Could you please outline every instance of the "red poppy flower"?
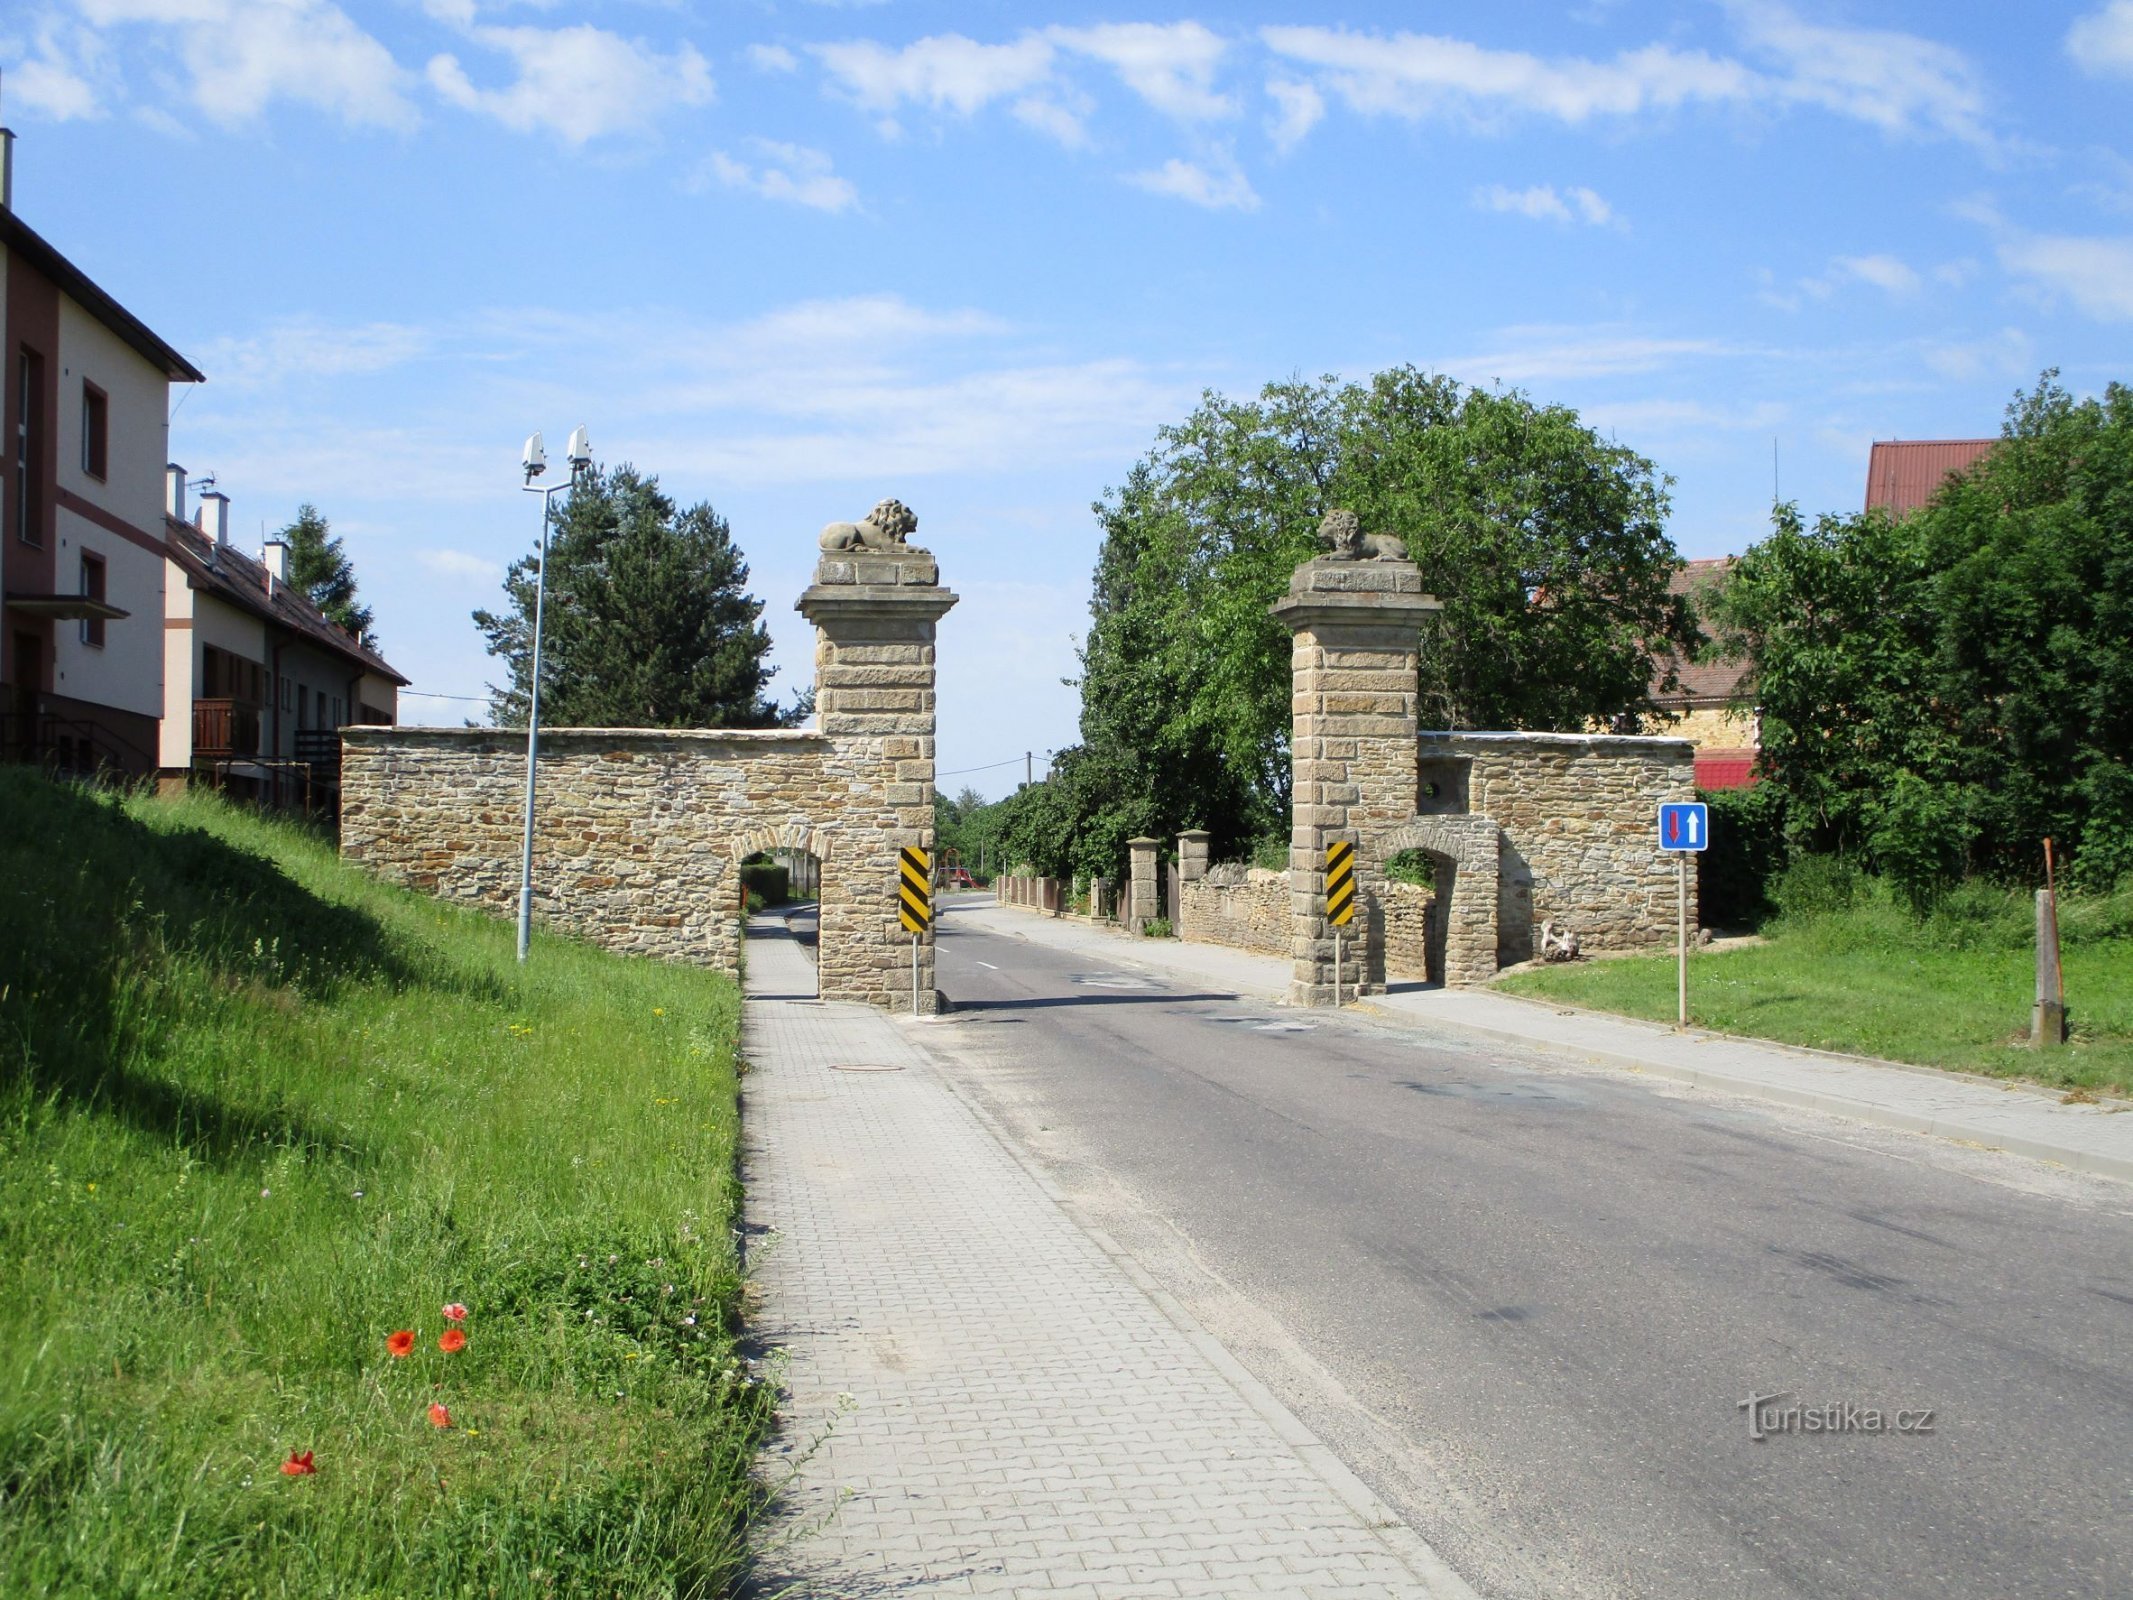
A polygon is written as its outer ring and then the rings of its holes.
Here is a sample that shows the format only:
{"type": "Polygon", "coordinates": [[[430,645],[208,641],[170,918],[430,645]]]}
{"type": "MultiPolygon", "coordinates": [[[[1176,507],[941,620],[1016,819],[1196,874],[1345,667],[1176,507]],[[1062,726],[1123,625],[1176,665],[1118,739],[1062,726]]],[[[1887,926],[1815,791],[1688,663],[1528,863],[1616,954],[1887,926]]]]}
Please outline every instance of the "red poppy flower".
{"type": "Polygon", "coordinates": [[[448,1407],[441,1403],[432,1403],[428,1408],[428,1419],[433,1427],[441,1429],[450,1428],[452,1421],[451,1414],[448,1407]]]}
{"type": "Polygon", "coordinates": [[[456,1301],[446,1304],[442,1309],[442,1315],[447,1321],[455,1323],[463,1322],[468,1317],[468,1309],[464,1304],[456,1301]]]}
{"type": "Polygon", "coordinates": [[[283,1475],[292,1476],[315,1475],[314,1451],[306,1450],[300,1453],[292,1451],[288,1458],[281,1464],[280,1470],[283,1475]]]}
{"type": "Polygon", "coordinates": [[[394,1358],[399,1359],[411,1355],[415,1345],[415,1334],[410,1330],[399,1330],[390,1334],[386,1342],[388,1353],[394,1358]]]}
{"type": "Polygon", "coordinates": [[[437,1348],[447,1353],[456,1352],[464,1347],[467,1341],[464,1333],[459,1328],[450,1328],[440,1335],[437,1348]]]}

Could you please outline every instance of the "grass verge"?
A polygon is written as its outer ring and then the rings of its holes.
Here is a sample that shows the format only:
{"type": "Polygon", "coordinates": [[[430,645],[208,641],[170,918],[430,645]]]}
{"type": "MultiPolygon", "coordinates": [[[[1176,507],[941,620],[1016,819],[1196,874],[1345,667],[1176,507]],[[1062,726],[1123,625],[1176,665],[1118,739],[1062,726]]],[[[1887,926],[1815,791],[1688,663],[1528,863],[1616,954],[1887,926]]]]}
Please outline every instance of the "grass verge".
{"type": "MultiPolygon", "coordinates": [[[[1861,883],[1844,904],[1782,916],[1766,926],[1764,944],[1690,955],[1691,1022],[1714,1030],[1930,1066],[2039,1081],[2071,1090],[2133,1091],[2133,892],[2065,903],[2061,916],[2064,975],[2073,1036],[2069,1049],[2038,1052],[2025,1043],[2034,984],[2033,911],[2028,896],[1966,885],[1923,920],[1895,904],[1879,884],[1861,883]]],[[[1667,1022],[1676,1016],[1676,961],[1671,955],[1631,957],[1519,972],[1500,981],[1509,992],[1667,1022]]]]}
{"type": "Polygon", "coordinates": [[[8,1593],[203,1596],[721,1594],[736,1580],[771,1395],[738,1353],[736,995],[729,979],[540,938],[520,970],[509,925],[370,882],[309,833],[197,796],[174,802],[92,795],[13,768],[0,778],[0,1560],[8,1593]],[[388,1353],[396,1330],[415,1334],[411,1355],[388,1353]]]}

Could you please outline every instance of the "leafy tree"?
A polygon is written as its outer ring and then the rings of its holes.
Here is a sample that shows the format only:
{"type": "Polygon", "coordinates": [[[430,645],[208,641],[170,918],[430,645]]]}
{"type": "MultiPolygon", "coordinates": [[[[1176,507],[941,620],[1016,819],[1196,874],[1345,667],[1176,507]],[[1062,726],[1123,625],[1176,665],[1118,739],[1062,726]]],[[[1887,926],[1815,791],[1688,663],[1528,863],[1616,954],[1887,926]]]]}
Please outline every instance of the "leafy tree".
{"type": "MultiPolygon", "coordinates": [[[[771,640],[759,621],[763,604],[745,591],[749,571],[725,521],[705,502],[680,511],[653,479],[624,464],[610,473],[594,468],[559,502],[549,538],[549,570],[543,644],[542,718],[563,726],[768,727],[800,719],[811,707],[782,712],[764,693],[771,671],[763,662],[771,640]]],[[[505,659],[511,679],[505,687],[491,686],[492,713],[500,725],[524,725],[531,670],[531,640],[538,553],[515,561],[504,579],[509,609],[473,613],[492,654],[505,659]]]]}
{"type": "Polygon", "coordinates": [[[370,649],[378,648],[372,609],[358,603],[356,578],[342,538],[331,533],[329,521],[308,501],[299,507],[296,517],[277,536],[289,545],[289,581],[307,595],[326,617],[370,649]]]}
{"type": "Polygon", "coordinates": [[[1290,633],[1267,609],[1316,547],[1316,527],[1329,509],[1355,509],[1366,528],[1399,534],[1445,608],[1420,641],[1424,725],[1575,729],[1648,710],[1655,667],[1692,646],[1696,632],[1685,604],[1668,587],[1679,560],[1665,533],[1666,482],[1643,457],[1603,440],[1568,410],[1400,367],[1362,384],[1286,381],[1242,402],[1210,393],[1094,508],[1104,531],[1082,664],[1082,748],[1055,759],[1051,795],[1015,800],[1033,865],[1071,861],[1077,870],[1116,871],[1129,836],[1207,827],[1219,856],[1285,832],[1289,799],[1290,633]]]}
{"type": "Polygon", "coordinates": [[[1763,767],[1788,796],[1791,831],[1800,846],[1854,854],[1885,871],[1919,904],[1965,871],[2023,880],[2037,876],[2042,837],[2053,837],[2082,882],[2108,885],[2133,868],[2133,389],[2113,383],[2101,398],[2076,403],[2050,373],[2010,405],[2001,441],[1982,462],[1901,523],[1878,514],[1821,519],[1810,533],[1792,508],[1781,508],[1772,534],[1737,562],[1715,609],[1730,648],[1752,662],[1763,719],[1763,767]]]}

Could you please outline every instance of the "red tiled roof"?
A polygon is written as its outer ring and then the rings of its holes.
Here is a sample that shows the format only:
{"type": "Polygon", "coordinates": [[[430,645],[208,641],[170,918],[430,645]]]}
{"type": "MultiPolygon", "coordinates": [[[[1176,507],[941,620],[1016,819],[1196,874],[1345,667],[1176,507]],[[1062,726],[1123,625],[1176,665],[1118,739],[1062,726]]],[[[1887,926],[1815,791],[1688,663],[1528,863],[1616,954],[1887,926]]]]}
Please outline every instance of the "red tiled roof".
{"type": "Polygon", "coordinates": [[[314,645],[403,687],[411,681],[396,671],[378,653],[361,644],[323,615],[304,592],[285,582],[271,582],[264,564],[226,544],[218,544],[195,525],[165,516],[166,540],[171,557],[185,573],[190,587],[213,594],[266,621],[298,635],[314,645]]]}
{"type": "Polygon", "coordinates": [[[1751,787],[1757,780],[1754,770],[1757,752],[1751,749],[1736,750],[1700,750],[1694,756],[1694,785],[1699,790],[1704,791],[1751,787]]]}
{"type": "Polygon", "coordinates": [[[1899,518],[1929,503],[1950,475],[1966,472],[2001,441],[1995,438],[1951,440],[1877,441],[1871,445],[1865,502],[1865,509],[1882,509],[1899,518]]]}

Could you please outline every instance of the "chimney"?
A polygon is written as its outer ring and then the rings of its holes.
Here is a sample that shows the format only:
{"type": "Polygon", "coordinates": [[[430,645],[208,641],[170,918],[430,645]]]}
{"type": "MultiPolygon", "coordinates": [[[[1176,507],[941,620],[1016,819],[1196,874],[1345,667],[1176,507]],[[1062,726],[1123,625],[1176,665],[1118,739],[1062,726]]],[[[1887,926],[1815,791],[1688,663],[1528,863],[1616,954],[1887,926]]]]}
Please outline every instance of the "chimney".
{"type": "Polygon", "coordinates": [[[12,187],[15,134],[11,129],[0,127],[0,210],[12,211],[12,187]]]}
{"type": "Polygon", "coordinates": [[[288,583],[288,562],[290,547],[286,541],[277,536],[266,540],[263,549],[263,564],[273,580],[284,584],[288,583]]]}
{"type": "Polygon", "coordinates": [[[201,495],[197,524],[218,546],[228,544],[230,530],[229,513],[230,498],[218,490],[208,490],[201,495]]]}
{"type": "Polygon", "coordinates": [[[175,463],[167,463],[166,468],[166,514],[171,520],[186,521],[185,498],[186,475],[183,467],[175,463]]]}

